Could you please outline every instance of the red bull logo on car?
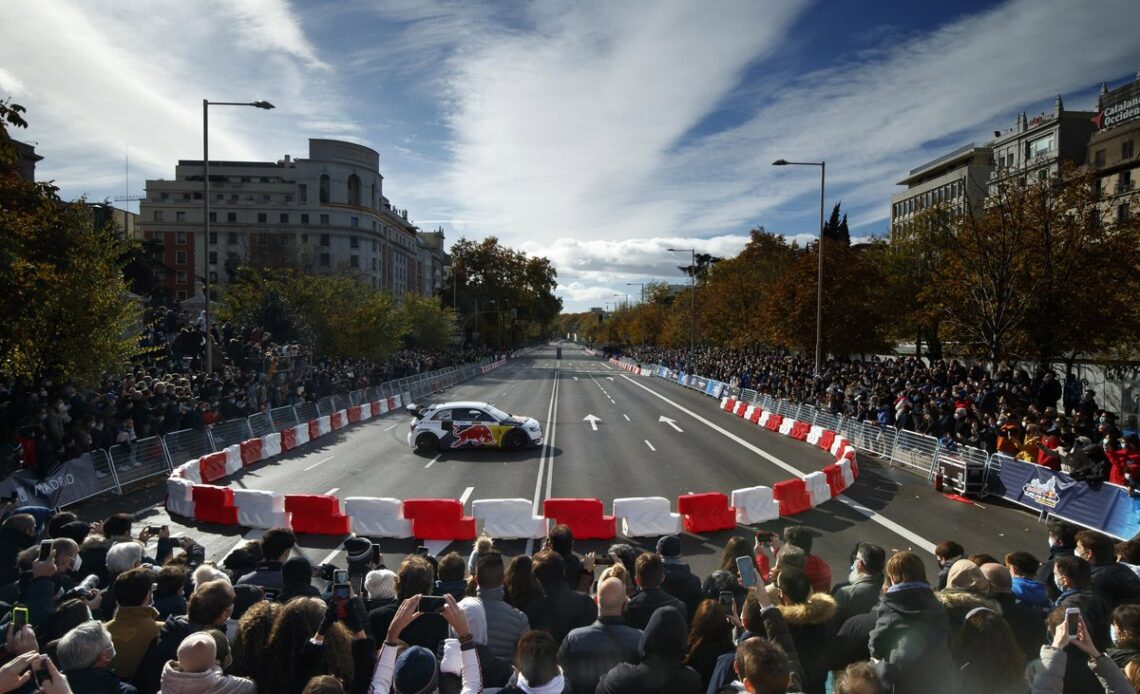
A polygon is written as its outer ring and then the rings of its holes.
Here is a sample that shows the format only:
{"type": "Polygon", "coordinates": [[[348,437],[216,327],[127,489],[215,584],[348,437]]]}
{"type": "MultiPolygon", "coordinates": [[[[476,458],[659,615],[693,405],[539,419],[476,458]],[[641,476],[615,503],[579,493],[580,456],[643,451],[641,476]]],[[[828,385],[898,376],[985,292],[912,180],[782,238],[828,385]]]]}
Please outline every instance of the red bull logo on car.
{"type": "Polygon", "coordinates": [[[452,432],[454,437],[450,446],[452,448],[486,446],[496,445],[497,442],[491,427],[484,424],[477,423],[464,427],[454,426],[452,432]]]}

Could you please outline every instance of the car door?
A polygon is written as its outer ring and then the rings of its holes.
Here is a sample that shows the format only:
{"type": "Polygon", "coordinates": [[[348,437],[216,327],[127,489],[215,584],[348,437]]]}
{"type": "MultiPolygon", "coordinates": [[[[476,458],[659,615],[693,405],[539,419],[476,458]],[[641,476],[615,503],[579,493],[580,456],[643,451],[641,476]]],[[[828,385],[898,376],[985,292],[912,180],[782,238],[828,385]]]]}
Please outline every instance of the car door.
{"type": "Polygon", "coordinates": [[[451,408],[442,408],[433,413],[429,420],[422,423],[435,434],[439,442],[440,447],[448,447],[453,438],[451,422],[453,415],[451,408]]]}
{"type": "Polygon", "coordinates": [[[454,448],[491,446],[496,445],[492,421],[485,421],[490,417],[479,408],[455,408],[452,429],[455,438],[450,447],[454,448]]]}

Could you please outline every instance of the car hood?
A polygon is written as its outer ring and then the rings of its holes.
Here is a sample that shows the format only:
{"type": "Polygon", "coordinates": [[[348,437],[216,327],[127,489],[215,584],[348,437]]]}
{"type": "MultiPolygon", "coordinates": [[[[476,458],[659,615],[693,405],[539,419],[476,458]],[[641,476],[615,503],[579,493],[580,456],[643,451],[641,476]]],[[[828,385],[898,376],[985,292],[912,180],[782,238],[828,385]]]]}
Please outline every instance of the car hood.
{"type": "Polygon", "coordinates": [[[538,425],[538,421],[532,417],[515,416],[513,415],[505,419],[501,422],[503,425],[518,426],[533,426],[538,425]]]}

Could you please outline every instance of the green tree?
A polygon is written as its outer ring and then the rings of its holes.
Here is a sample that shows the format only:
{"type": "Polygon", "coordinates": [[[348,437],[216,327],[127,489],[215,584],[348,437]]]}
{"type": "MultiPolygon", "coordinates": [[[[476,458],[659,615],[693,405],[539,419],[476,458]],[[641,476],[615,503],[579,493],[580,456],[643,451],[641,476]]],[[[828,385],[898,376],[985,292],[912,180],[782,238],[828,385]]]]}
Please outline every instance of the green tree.
{"type": "Polygon", "coordinates": [[[26,181],[21,175],[19,153],[8,129],[27,127],[22,106],[0,101],[0,286],[5,287],[0,302],[5,319],[0,327],[0,358],[3,370],[9,375],[93,382],[102,372],[120,367],[139,351],[136,338],[141,308],[130,296],[122,274],[123,264],[134,246],[112,224],[96,227],[85,202],[63,203],[54,184],[26,181]]]}
{"type": "Polygon", "coordinates": [[[453,346],[455,342],[456,316],[455,311],[449,307],[442,306],[438,298],[410,294],[405,296],[400,309],[400,317],[403,325],[407,326],[407,332],[404,337],[404,342],[409,348],[428,350],[444,350],[453,346]]]}
{"type": "Polygon", "coordinates": [[[845,213],[840,218],[840,212],[841,202],[837,202],[834,207],[828,220],[824,225],[822,232],[823,238],[834,241],[838,241],[845,245],[850,245],[850,236],[847,221],[847,216],[845,213]]]}

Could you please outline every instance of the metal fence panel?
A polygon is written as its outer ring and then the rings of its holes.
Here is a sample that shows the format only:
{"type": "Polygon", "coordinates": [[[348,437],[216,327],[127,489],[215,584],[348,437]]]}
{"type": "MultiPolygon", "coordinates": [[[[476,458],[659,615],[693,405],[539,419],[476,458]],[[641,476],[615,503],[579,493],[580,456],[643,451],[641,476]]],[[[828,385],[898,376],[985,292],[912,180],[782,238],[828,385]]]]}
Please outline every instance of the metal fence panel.
{"type": "Polygon", "coordinates": [[[231,445],[238,444],[253,437],[252,432],[246,419],[242,418],[214,424],[208,431],[215,451],[220,451],[231,445]]]}
{"type": "Polygon", "coordinates": [[[317,401],[316,405],[320,416],[325,416],[330,414],[335,411],[333,402],[331,397],[326,396],[317,401]]]}
{"type": "Polygon", "coordinates": [[[262,437],[274,433],[273,423],[268,413],[264,412],[260,412],[248,417],[249,426],[254,437],[262,437]]]}
{"type": "Polygon", "coordinates": [[[159,437],[150,437],[145,439],[140,439],[131,444],[118,444],[111,447],[108,451],[119,484],[123,485],[157,475],[168,474],[171,470],[163,440],[159,437]]]}
{"type": "Polygon", "coordinates": [[[350,406],[350,402],[348,396],[344,394],[334,394],[331,399],[334,411],[346,410],[350,406]]]}
{"type": "Polygon", "coordinates": [[[755,404],[757,399],[758,395],[757,391],[750,389],[741,389],[740,399],[750,404],[755,404]]]}
{"type": "Polygon", "coordinates": [[[321,416],[317,402],[307,401],[295,406],[294,410],[299,424],[308,422],[321,416]]]}
{"type": "Polygon", "coordinates": [[[905,430],[898,434],[896,441],[890,452],[889,456],[892,463],[903,466],[930,477],[933,473],[939,454],[939,444],[936,438],[905,430]]]}
{"type": "Polygon", "coordinates": [[[112,462],[106,450],[100,449],[89,452],[93,463],[97,482],[97,490],[96,495],[109,491],[113,491],[118,494],[122,493],[112,462]]]}
{"type": "Polygon", "coordinates": [[[188,429],[167,434],[164,439],[171,460],[177,465],[213,452],[209,436],[205,430],[188,429]]]}
{"type": "Polygon", "coordinates": [[[295,409],[291,406],[285,406],[272,409],[268,412],[273,425],[274,431],[279,432],[297,425],[299,423],[295,409]]]}
{"type": "Polygon", "coordinates": [[[873,453],[883,457],[889,457],[897,444],[898,438],[904,434],[914,432],[900,432],[893,427],[880,427],[876,424],[863,423],[863,429],[865,436],[865,447],[873,453]]]}
{"type": "Polygon", "coordinates": [[[814,419],[813,424],[820,426],[825,430],[838,431],[840,427],[840,418],[832,413],[821,410],[817,410],[814,419]]]}

